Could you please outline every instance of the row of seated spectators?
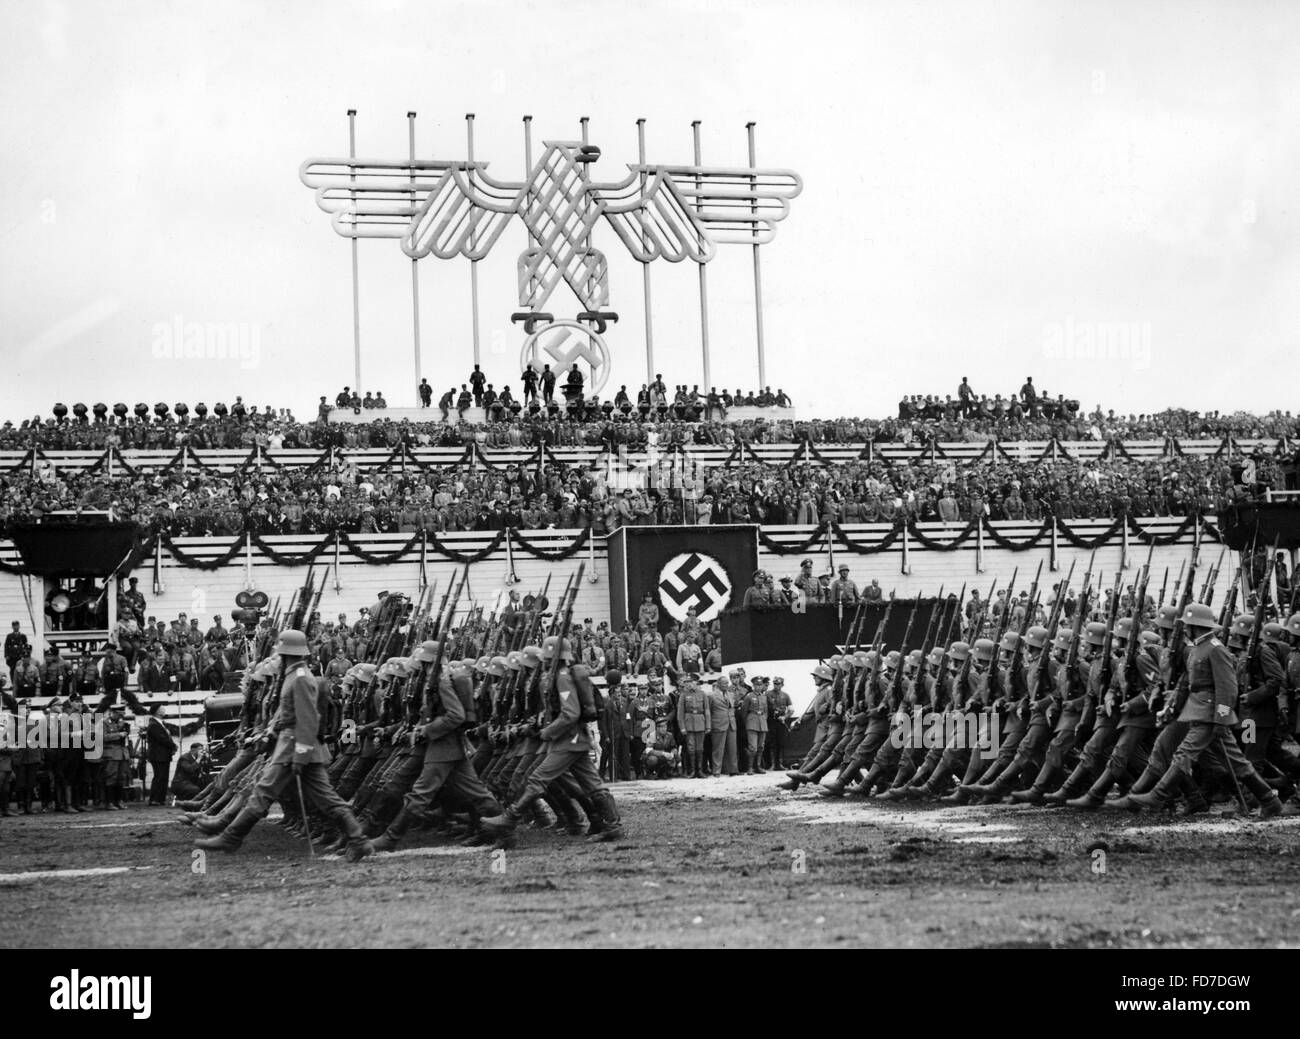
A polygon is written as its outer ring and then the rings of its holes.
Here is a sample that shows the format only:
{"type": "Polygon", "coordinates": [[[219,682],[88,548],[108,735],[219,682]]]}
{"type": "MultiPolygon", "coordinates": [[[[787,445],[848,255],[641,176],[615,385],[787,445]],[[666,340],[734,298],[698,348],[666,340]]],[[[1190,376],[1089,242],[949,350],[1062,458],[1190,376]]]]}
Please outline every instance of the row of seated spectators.
{"type": "Polygon", "coordinates": [[[1220,512],[1235,501],[1252,499],[1282,485],[1282,459],[1260,452],[1248,459],[1184,455],[1147,460],[965,461],[942,459],[887,465],[883,460],[817,464],[662,467],[649,472],[648,487],[627,487],[633,480],[621,471],[554,464],[537,465],[357,468],[344,462],[318,469],[269,467],[225,475],[197,468],[131,475],[61,471],[49,464],[0,477],[0,529],[61,514],[112,510],[116,517],[177,535],[235,534],[247,529],[262,533],[318,533],[335,530],[360,533],[593,527],[598,534],[629,524],[762,523],[772,525],[890,522],[902,517],[961,524],[982,513],[992,519],[1037,520],[1051,513],[1066,520],[1220,512]]]}

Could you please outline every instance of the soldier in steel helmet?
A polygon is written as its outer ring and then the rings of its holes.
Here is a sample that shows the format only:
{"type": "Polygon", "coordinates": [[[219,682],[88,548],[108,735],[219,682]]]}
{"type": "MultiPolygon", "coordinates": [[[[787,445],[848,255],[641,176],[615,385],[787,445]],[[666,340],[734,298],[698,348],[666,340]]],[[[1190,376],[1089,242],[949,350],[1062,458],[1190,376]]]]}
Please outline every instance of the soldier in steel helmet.
{"type": "Polygon", "coordinates": [[[571,780],[593,822],[590,840],[611,841],[621,839],[623,835],[621,820],[613,796],[601,780],[593,758],[589,721],[595,720],[595,693],[588,676],[572,665],[572,648],[567,639],[551,634],[542,643],[542,659],[548,663],[541,686],[544,725],[535,734],[544,744],[543,760],[527,773],[522,792],[501,814],[481,820],[486,830],[503,834],[512,833],[529,808],[555,784],[571,780]]]}
{"type": "Polygon", "coordinates": [[[276,741],[270,758],[238,816],[218,834],[195,842],[196,847],[207,850],[235,851],[276,800],[281,800],[291,785],[298,785],[304,797],[324,815],[334,818],[348,840],[346,859],[355,863],[373,851],[351,809],[330,784],[326,770],[328,753],[322,742],[322,709],[328,706],[329,686],[317,680],[308,669],[309,644],[302,631],[287,629],[282,631],[273,652],[283,663],[280,701],[269,729],[276,741]]]}
{"type": "Polygon", "coordinates": [[[1149,792],[1131,794],[1116,805],[1136,810],[1162,808],[1171,801],[1185,784],[1192,782],[1192,769],[1201,757],[1206,754],[1232,771],[1237,781],[1259,801],[1261,818],[1280,816],[1284,808],[1275,791],[1251,767],[1232,735],[1240,693],[1236,662],[1218,636],[1219,624],[1212,608],[1200,603],[1192,603],[1185,609],[1182,620],[1189,633],[1185,670],[1172,703],[1164,711],[1188,724],[1188,730],[1173,755],[1168,768],[1149,792]]]}

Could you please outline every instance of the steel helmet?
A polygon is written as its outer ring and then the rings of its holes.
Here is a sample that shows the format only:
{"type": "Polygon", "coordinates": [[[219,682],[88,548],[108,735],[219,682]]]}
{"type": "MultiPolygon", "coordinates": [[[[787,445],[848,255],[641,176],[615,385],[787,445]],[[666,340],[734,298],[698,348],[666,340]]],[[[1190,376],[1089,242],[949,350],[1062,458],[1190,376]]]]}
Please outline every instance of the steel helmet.
{"type": "Polygon", "coordinates": [[[1068,653],[1073,641],[1073,636],[1071,632],[1067,631],[1060,631],[1053,640],[1053,649],[1059,651],[1068,653]]]}
{"type": "Polygon", "coordinates": [[[520,652],[520,661],[523,666],[534,667],[541,663],[543,656],[541,646],[529,645],[523,648],[520,652]]]}
{"type": "Polygon", "coordinates": [[[1183,613],[1184,624],[1189,627],[1216,629],[1220,626],[1213,610],[1207,605],[1200,603],[1191,603],[1183,613]]]}
{"type": "Polygon", "coordinates": [[[306,636],[302,631],[294,629],[286,629],[281,632],[272,653],[282,656],[300,657],[309,655],[310,651],[306,636]]]}
{"type": "Polygon", "coordinates": [[[421,663],[433,663],[436,659],[441,644],[435,640],[430,640],[421,643],[415,654],[417,660],[421,663]]]}
{"type": "Polygon", "coordinates": [[[1017,647],[1021,638],[1017,632],[1007,631],[1003,636],[999,647],[1001,651],[1009,653],[1013,652],[1017,647]]]}
{"type": "Polygon", "coordinates": [[[1027,631],[1025,637],[1025,641],[1028,647],[1036,649],[1041,649],[1046,645],[1048,638],[1048,632],[1046,627],[1038,625],[1030,627],[1027,631]]]}
{"type": "Polygon", "coordinates": [[[853,666],[863,668],[869,666],[870,662],[870,658],[867,651],[859,650],[854,653],[852,658],[853,666]]]}
{"type": "Polygon", "coordinates": [[[1270,643],[1278,643],[1282,641],[1286,633],[1286,629],[1284,625],[1275,621],[1264,624],[1262,631],[1262,635],[1264,640],[1270,643]]]}
{"type": "Polygon", "coordinates": [[[459,662],[462,667],[471,670],[476,667],[477,663],[476,659],[472,657],[464,657],[459,662]]]}
{"type": "Polygon", "coordinates": [[[487,673],[492,676],[497,677],[503,677],[508,668],[508,662],[506,656],[494,656],[489,662],[487,666],[487,673]]]}
{"type": "Polygon", "coordinates": [[[920,667],[922,660],[922,651],[918,649],[908,652],[905,662],[905,670],[909,672],[914,672],[920,667]]]}
{"type": "Polygon", "coordinates": [[[512,651],[506,655],[507,666],[512,670],[517,671],[521,670],[523,665],[520,651],[512,651]]]}
{"type": "Polygon", "coordinates": [[[841,656],[835,665],[840,671],[845,672],[851,671],[854,664],[854,658],[850,656],[841,656]]]}
{"type": "Polygon", "coordinates": [[[262,681],[272,677],[278,672],[281,662],[277,656],[272,655],[267,657],[257,664],[253,671],[251,676],[253,680],[262,681]]]}
{"type": "Polygon", "coordinates": [[[476,671],[480,673],[486,673],[490,660],[490,658],[486,655],[479,657],[474,666],[476,671]]]}
{"type": "Polygon", "coordinates": [[[830,656],[825,662],[828,666],[837,667],[844,655],[837,653],[830,656]]]}
{"type": "Polygon", "coordinates": [[[1290,616],[1285,625],[1286,630],[1293,636],[1300,637],[1300,611],[1290,616]]]}
{"type": "Polygon", "coordinates": [[[942,661],[944,651],[942,647],[936,646],[929,653],[926,659],[928,665],[934,667],[938,667],[942,661]]]}
{"type": "Polygon", "coordinates": [[[866,667],[873,667],[880,654],[875,649],[871,650],[865,651],[864,655],[866,667]]]}
{"type": "Polygon", "coordinates": [[[1085,629],[1084,642],[1088,645],[1095,647],[1100,647],[1104,645],[1107,628],[1105,624],[1101,622],[1089,622],[1085,629]]]}
{"type": "Polygon", "coordinates": [[[1141,632],[1139,636],[1139,643],[1143,648],[1152,647],[1158,647],[1160,642],[1160,636],[1155,632],[1148,629],[1141,632]]]}
{"type": "Polygon", "coordinates": [[[1153,622],[1155,627],[1165,631],[1172,631],[1175,626],[1178,616],[1178,611],[1176,607],[1172,606],[1162,606],[1157,611],[1153,622]]]}
{"type": "Polygon", "coordinates": [[[1122,617],[1117,620],[1113,629],[1113,634],[1115,638],[1124,639],[1126,640],[1132,637],[1133,627],[1133,621],[1131,617],[1122,617]]]}
{"type": "Polygon", "coordinates": [[[1248,641],[1253,631],[1254,619],[1251,614],[1238,614],[1232,619],[1228,633],[1229,639],[1248,641]]]}
{"type": "Polygon", "coordinates": [[[951,644],[948,651],[950,659],[955,661],[964,662],[970,657],[971,651],[971,646],[967,643],[963,641],[956,641],[951,644]]]}
{"type": "Polygon", "coordinates": [[[825,664],[820,664],[810,673],[814,678],[823,682],[831,682],[834,678],[834,674],[831,668],[825,664]]]}
{"type": "Polygon", "coordinates": [[[993,641],[987,638],[981,638],[976,640],[972,648],[973,655],[977,661],[987,663],[992,661],[995,649],[993,641]]]}
{"type": "Polygon", "coordinates": [[[359,665],[356,677],[356,681],[362,684],[366,684],[372,681],[375,676],[377,669],[377,665],[371,662],[364,662],[359,665]]]}
{"type": "Polygon", "coordinates": [[[568,639],[562,639],[558,636],[552,635],[544,639],[541,649],[542,659],[549,660],[554,658],[558,647],[561,661],[571,662],[573,658],[571,645],[568,639]]]}
{"type": "Polygon", "coordinates": [[[890,651],[885,657],[882,666],[892,671],[898,668],[901,658],[899,651],[890,651]]]}

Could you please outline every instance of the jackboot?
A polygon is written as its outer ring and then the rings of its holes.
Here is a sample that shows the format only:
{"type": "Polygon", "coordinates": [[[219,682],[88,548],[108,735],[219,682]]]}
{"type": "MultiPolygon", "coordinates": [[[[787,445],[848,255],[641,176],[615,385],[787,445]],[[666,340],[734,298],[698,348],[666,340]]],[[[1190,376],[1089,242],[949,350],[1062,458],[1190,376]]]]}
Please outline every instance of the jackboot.
{"type": "Polygon", "coordinates": [[[1147,792],[1141,793],[1130,792],[1126,797],[1115,803],[1115,807],[1135,811],[1150,810],[1155,811],[1165,808],[1183,785],[1185,777],[1180,773],[1169,771],[1147,792]]]}
{"type": "Polygon", "coordinates": [[[610,842],[621,840],[624,836],[621,819],[613,796],[608,790],[602,789],[593,792],[591,796],[593,802],[597,808],[604,828],[599,834],[587,838],[588,843],[601,842],[610,842]]]}
{"type": "Polygon", "coordinates": [[[347,846],[344,856],[347,862],[355,864],[371,854],[376,850],[374,844],[366,838],[362,829],[355,816],[345,805],[335,816],[339,828],[347,838],[347,846]]]}
{"type": "Polygon", "coordinates": [[[1053,805],[1063,805],[1086,787],[1091,777],[1090,773],[1083,764],[1078,764],[1060,788],[1054,791],[1044,794],[1043,801],[1053,805]]]}
{"type": "Polygon", "coordinates": [[[1093,810],[1101,808],[1105,803],[1107,794],[1115,782],[1115,777],[1107,770],[1096,781],[1083,795],[1064,801],[1065,805],[1072,808],[1093,810]]]}
{"type": "Polygon", "coordinates": [[[1013,791],[1011,795],[1012,803],[1040,805],[1045,804],[1045,794],[1043,789],[1036,783],[1027,789],[1013,791]]]}
{"type": "Polygon", "coordinates": [[[231,852],[238,850],[246,836],[262,817],[251,808],[244,808],[233,822],[218,834],[194,841],[194,847],[206,850],[217,850],[231,852]]]}
{"type": "MultiPolygon", "coordinates": [[[[373,852],[387,852],[396,848],[401,838],[415,820],[415,816],[403,807],[380,836],[371,841],[373,852]]],[[[345,844],[350,844],[348,836],[345,832],[342,836],[345,844]]]]}
{"type": "Polygon", "coordinates": [[[532,802],[532,798],[522,796],[518,802],[506,806],[501,815],[486,817],[481,820],[482,827],[487,831],[493,833],[513,833],[532,802]]]}

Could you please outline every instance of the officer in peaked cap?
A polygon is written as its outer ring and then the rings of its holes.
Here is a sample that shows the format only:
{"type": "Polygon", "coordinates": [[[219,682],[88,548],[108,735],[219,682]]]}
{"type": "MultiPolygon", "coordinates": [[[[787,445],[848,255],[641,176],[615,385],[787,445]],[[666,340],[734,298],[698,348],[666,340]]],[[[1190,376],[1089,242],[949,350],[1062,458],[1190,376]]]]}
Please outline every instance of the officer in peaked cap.
{"type": "Polygon", "coordinates": [[[355,863],[373,851],[352,811],[330,784],[326,769],[328,754],[322,742],[323,713],[328,710],[329,685],[316,679],[308,668],[309,644],[302,630],[288,629],[282,631],[272,652],[283,660],[284,669],[279,706],[269,729],[276,737],[275,747],[242,811],[223,831],[210,838],[198,840],[194,846],[208,850],[236,851],[256,823],[266,816],[272,802],[283,798],[292,786],[324,814],[333,817],[348,840],[346,859],[355,863]]]}

